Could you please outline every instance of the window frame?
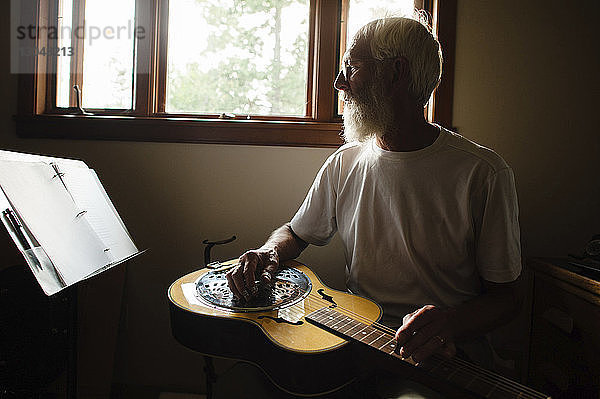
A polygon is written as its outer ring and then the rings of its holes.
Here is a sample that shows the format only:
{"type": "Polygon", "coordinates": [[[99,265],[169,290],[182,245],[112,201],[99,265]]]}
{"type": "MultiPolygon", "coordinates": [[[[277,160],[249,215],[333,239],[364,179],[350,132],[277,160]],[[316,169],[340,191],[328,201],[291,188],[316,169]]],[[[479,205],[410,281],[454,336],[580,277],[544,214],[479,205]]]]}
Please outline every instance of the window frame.
{"type": "MultiPolygon", "coordinates": [[[[249,120],[244,116],[233,117],[208,115],[165,113],[167,49],[168,0],[136,0],[136,16],[139,26],[149,27],[149,39],[136,42],[136,61],[133,98],[134,106],[132,110],[90,110],[94,115],[78,115],[74,95],[70,95],[70,108],[56,108],[56,66],[52,65],[51,58],[31,57],[25,60],[30,64],[24,66],[35,73],[21,74],[19,79],[18,110],[15,119],[18,137],[41,138],[143,141],[326,147],[337,147],[343,143],[340,133],[342,122],[337,112],[336,97],[333,82],[338,71],[340,28],[343,8],[348,0],[310,0],[308,84],[307,97],[307,117],[254,116],[249,120]]],[[[429,111],[434,121],[452,127],[452,110],[456,0],[422,0],[422,8],[431,13],[444,54],[444,73],[429,111]]],[[[59,0],[22,0],[21,5],[21,23],[37,25],[37,21],[58,21],[57,16],[59,0]]],[[[39,37],[37,47],[57,47],[50,38],[39,37]]],[[[73,7],[81,17],[84,0],[78,0],[73,7]]],[[[73,76],[71,82],[80,82],[81,77],[73,76]]]]}

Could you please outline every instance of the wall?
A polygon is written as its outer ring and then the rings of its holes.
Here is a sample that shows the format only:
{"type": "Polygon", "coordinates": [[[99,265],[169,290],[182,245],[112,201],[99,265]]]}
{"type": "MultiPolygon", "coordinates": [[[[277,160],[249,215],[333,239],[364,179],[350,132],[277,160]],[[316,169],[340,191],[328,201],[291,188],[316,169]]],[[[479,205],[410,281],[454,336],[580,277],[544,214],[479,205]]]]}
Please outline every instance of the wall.
{"type": "MultiPolygon", "coordinates": [[[[332,150],[324,149],[147,143],[17,139],[11,117],[16,111],[16,76],[10,75],[7,56],[0,64],[0,76],[3,95],[0,101],[0,148],[83,159],[97,171],[138,246],[150,250],[127,266],[123,321],[120,332],[115,381],[135,385],[165,386],[180,389],[201,390],[203,385],[199,357],[174,342],[170,335],[166,291],[172,281],[201,264],[204,239],[221,239],[236,233],[238,240],[213,252],[216,259],[236,257],[242,250],[261,244],[272,229],[286,221],[299,205],[316,171],[332,150]]],[[[579,252],[585,240],[598,231],[600,215],[597,161],[600,151],[594,118],[596,103],[591,99],[597,84],[598,57],[595,44],[589,42],[597,35],[591,24],[583,23],[589,15],[598,15],[598,5],[593,1],[578,2],[579,9],[560,1],[460,1],[458,11],[454,124],[463,135],[497,150],[514,167],[521,204],[522,236],[526,255],[562,256],[569,252],[579,252]]],[[[329,284],[339,287],[343,282],[343,255],[338,241],[331,247],[310,249],[301,259],[314,266],[329,284]]],[[[8,2],[2,2],[0,48],[8,55],[8,2]]]]}
{"type": "Polygon", "coordinates": [[[575,4],[558,0],[542,1],[503,0],[499,1],[458,1],[458,8],[454,123],[463,135],[497,150],[514,167],[520,199],[522,236],[525,254],[531,256],[563,256],[569,253],[580,253],[585,242],[594,234],[600,234],[600,186],[598,182],[600,147],[597,124],[599,55],[593,38],[597,37],[597,29],[588,19],[599,14],[600,6],[597,1],[587,0],[575,4]]]}

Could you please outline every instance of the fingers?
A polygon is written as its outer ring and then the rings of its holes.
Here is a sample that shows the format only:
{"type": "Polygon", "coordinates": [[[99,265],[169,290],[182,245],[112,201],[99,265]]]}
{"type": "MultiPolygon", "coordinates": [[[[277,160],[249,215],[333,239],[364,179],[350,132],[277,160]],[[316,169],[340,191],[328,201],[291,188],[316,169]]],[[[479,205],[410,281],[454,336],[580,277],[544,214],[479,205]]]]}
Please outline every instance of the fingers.
{"type": "Polygon", "coordinates": [[[436,349],[445,343],[445,339],[440,334],[440,329],[436,322],[427,325],[423,328],[413,333],[410,339],[403,343],[399,353],[403,358],[407,358],[414,354],[421,348],[425,348],[425,353],[429,354],[429,348],[436,349]]]}
{"type": "Polygon", "coordinates": [[[433,354],[441,350],[445,345],[444,339],[436,335],[431,338],[421,345],[410,355],[414,361],[418,363],[423,361],[433,354]]]}
{"type": "MultiPolygon", "coordinates": [[[[246,289],[249,291],[250,295],[255,295],[258,289],[255,283],[255,273],[257,268],[258,262],[258,256],[253,253],[248,253],[240,262],[240,266],[242,269],[243,280],[245,284],[246,289]]],[[[244,296],[247,300],[246,296],[244,296]]]]}
{"type": "Polygon", "coordinates": [[[422,362],[434,353],[440,353],[445,356],[450,357],[454,356],[456,349],[452,341],[452,331],[448,323],[452,310],[439,308],[432,305],[427,305],[410,314],[406,315],[403,319],[403,324],[398,330],[396,334],[398,353],[404,358],[412,357],[415,362],[422,362]]]}
{"type": "Polygon", "coordinates": [[[246,301],[250,299],[250,293],[246,286],[244,277],[243,272],[244,268],[241,264],[232,269],[226,275],[228,282],[229,287],[233,294],[236,299],[245,299],[246,301]]]}
{"type": "Polygon", "coordinates": [[[257,289],[255,286],[255,272],[259,261],[258,256],[254,253],[249,251],[240,256],[238,265],[229,271],[226,275],[228,285],[234,296],[237,299],[243,298],[247,301],[255,294],[257,289]]]}
{"type": "Polygon", "coordinates": [[[229,289],[232,291],[234,298],[238,299],[243,297],[238,289],[236,284],[233,278],[233,274],[235,270],[235,269],[239,268],[239,265],[233,269],[227,272],[226,275],[227,280],[229,289]]]}
{"type": "Polygon", "coordinates": [[[431,305],[427,305],[404,317],[402,326],[397,330],[396,337],[399,346],[411,339],[416,332],[424,326],[430,323],[435,319],[438,308],[431,305]]]}
{"type": "Polygon", "coordinates": [[[274,281],[274,277],[279,266],[278,256],[275,250],[266,250],[259,249],[248,251],[240,256],[238,265],[230,270],[226,275],[229,287],[236,299],[242,298],[247,301],[257,294],[259,290],[257,283],[257,278],[269,285],[274,281]]]}
{"type": "Polygon", "coordinates": [[[261,274],[261,281],[267,284],[272,284],[273,280],[278,268],[278,264],[270,264],[266,266],[261,274]]]}

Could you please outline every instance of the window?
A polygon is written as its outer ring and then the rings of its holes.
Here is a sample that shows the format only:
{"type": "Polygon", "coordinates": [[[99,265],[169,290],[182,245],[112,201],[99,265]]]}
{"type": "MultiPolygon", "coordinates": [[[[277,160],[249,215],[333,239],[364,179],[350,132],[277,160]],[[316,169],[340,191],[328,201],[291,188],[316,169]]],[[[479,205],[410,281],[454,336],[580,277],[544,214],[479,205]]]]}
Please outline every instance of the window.
{"type": "Polygon", "coordinates": [[[275,115],[306,116],[308,41],[310,10],[308,0],[264,1],[223,1],[169,0],[166,103],[165,112],[174,113],[253,115],[275,115]]]}
{"type": "MultiPolygon", "coordinates": [[[[416,2],[412,0],[404,0],[400,1],[394,0],[347,0],[342,3],[340,31],[339,43],[340,43],[339,59],[340,65],[346,49],[356,32],[364,25],[370,21],[378,18],[382,18],[388,15],[413,15],[415,8],[422,9],[422,5],[415,4],[416,2]]],[[[342,115],[343,109],[343,102],[340,94],[338,91],[337,98],[338,114],[342,115]]]]}
{"type": "MultiPolygon", "coordinates": [[[[16,131],[23,137],[64,137],[68,138],[316,146],[336,146],[340,144],[341,117],[333,84],[347,41],[357,26],[387,10],[396,13],[416,6],[428,10],[436,26],[445,27],[448,40],[439,33],[445,56],[444,80],[451,79],[452,60],[454,27],[455,1],[445,0],[443,10],[437,1],[340,0],[13,0],[12,6],[20,9],[20,18],[13,32],[27,32],[33,52],[25,51],[28,57],[19,57],[21,77],[16,131]],[[32,25],[38,30],[22,30],[32,25]]],[[[450,82],[436,93],[437,102],[451,111],[452,86],[450,82]]],[[[435,108],[435,120],[448,125],[450,113],[443,115],[441,106],[435,108]]]]}

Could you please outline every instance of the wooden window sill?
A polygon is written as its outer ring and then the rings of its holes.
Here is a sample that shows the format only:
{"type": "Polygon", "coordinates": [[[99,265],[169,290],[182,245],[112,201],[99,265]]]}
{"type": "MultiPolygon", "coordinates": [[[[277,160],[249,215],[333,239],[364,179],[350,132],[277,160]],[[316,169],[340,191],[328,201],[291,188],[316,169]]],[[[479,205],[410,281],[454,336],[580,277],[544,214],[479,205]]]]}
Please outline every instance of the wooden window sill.
{"type": "Polygon", "coordinates": [[[157,117],[86,115],[35,115],[33,116],[15,116],[17,135],[23,138],[43,138],[165,142],[203,143],[224,144],[320,147],[337,147],[344,143],[340,135],[342,122],[286,121],[232,120],[199,119],[184,117],[157,117]]]}

